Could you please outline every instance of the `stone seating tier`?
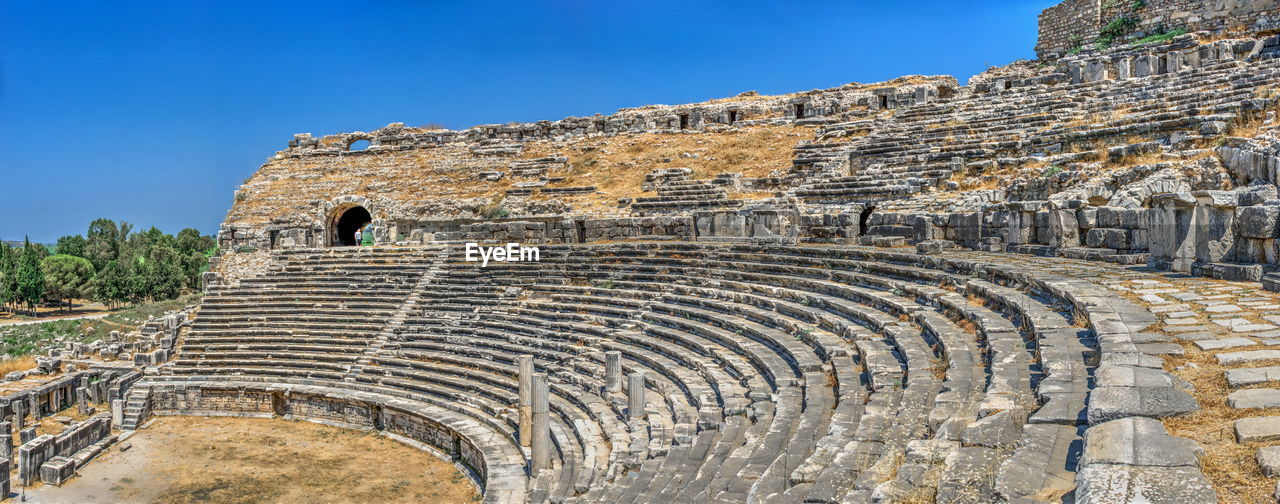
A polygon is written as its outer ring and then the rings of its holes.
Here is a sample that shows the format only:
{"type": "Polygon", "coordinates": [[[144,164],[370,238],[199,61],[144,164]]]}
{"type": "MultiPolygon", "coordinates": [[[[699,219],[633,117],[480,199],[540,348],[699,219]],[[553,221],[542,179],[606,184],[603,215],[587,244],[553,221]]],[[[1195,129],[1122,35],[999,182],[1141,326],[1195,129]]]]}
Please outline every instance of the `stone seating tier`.
{"type": "Polygon", "coordinates": [[[665,243],[543,247],[541,263],[501,263],[482,268],[458,260],[461,250],[373,248],[385,271],[412,271],[401,280],[373,288],[374,300],[339,289],[319,290],[304,302],[270,293],[262,304],[252,300],[278,281],[298,290],[349,275],[364,256],[345,251],[279,253],[280,268],[238,286],[221,286],[207,300],[176,358],[152,383],[212,384],[250,380],[385,391],[447,408],[498,434],[470,442],[529,457],[518,430],[516,360],[532,354],[536,370],[550,377],[552,468],[522,475],[526,492],[512,498],[571,502],[740,501],[755,498],[788,502],[866,502],[931,493],[937,502],[987,502],[1050,499],[1073,492],[1087,427],[1129,414],[1089,399],[1107,347],[1123,351],[1109,327],[1100,338],[1093,312],[1103,313],[1083,287],[1037,272],[863,248],[774,247],[665,243]],[[636,418],[623,391],[606,388],[605,350],[621,352],[624,372],[646,375],[645,412],[636,418]],[[406,270],[395,264],[396,251],[405,256],[406,270]]]}

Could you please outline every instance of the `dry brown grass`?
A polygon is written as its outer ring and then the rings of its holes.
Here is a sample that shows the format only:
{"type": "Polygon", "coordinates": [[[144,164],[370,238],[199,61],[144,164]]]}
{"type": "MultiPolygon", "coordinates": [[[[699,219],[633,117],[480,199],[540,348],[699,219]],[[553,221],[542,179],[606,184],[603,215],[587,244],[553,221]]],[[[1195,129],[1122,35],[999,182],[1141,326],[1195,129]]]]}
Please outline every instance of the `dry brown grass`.
{"type": "Polygon", "coordinates": [[[1190,382],[1195,387],[1192,392],[1201,407],[1198,411],[1182,416],[1165,419],[1164,423],[1170,434],[1195,440],[1206,450],[1201,460],[1203,471],[1217,489],[1220,502],[1247,504],[1273,502],[1274,482],[1263,475],[1256,459],[1256,450],[1264,443],[1237,443],[1234,434],[1234,420],[1258,415],[1257,410],[1238,410],[1227,405],[1226,398],[1232,390],[1227,383],[1221,367],[1211,353],[1200,350],[1192,344],[1183,343],[1185,354],[1179,357],[1167,357],[1166,361],[1172,373],[1190,382]],[[1194,362],[1194,367],[1185,365],[1194,362]]]}
{"type": "MultiPolygon", "coordinates": [[[[579,140],[570,143],[541,141],[528,144],[522,158],[536,158],[562,153],[569,158],[565,173],[548,174],[566,178],[553,186],[596,186],[597,193],[580,197],[581,208],[597,209],[616,208],[618,198],[631,198],[645,195],[641,188],[646,175],[654,169],[680,167],[692,169],[692,178],[702,179],[711,178],[721,173],[742,173],[744,177],[763,177],[790,167],[795,146],[800,140],[813,139],[812,128],[795,126],[760,126],[747,128],[733,133],[644,134],[611,136],[579,140]],[[697,159],[681,155],[698,155],[697,159]]],[[[772,197],[772,192],[746,193],[747,198],[772,197]]]]}
{"type": "Polygon", "coordinates": [[[25,356],[17,357],[0,360],[0,375],[2,375],[17,371],[25,371],[36,367],[35,355],[27,355],[25,356]]]}
{"type": "MultiPolygon", "coordinates": [[[[1230,136],[1245,138],[1254,138],[1260,135],[1264,126],[1266,111],[1255,111],[1251,113],[1244,113],[1238,116],[1230,125],[1230,136]]],[[[1256,89],[1254,94],[1261,94],[1263,97],[1270,98],[1280,93],[1280,91],[1263,88],[1256,89]]],[[[1280,103],[1273,109],[1280,115],[1280,103]]]]}
{"type": "Polygon", "coordinates": [[[921,487],[916,489],[906,496],[893,501],[894,504],[934,504],[936,501],[936,488],[921,487]]]}
{"type": "MultiPolygon", "coordinates": [[[[140,458],[145,467],[124,479],[88,476],[74,480],[58,491],[70,491],[75,484],[102,487],[91,489],[96,501],[146,501],[171,504],[206,502],[241,503],[275,502],[280,503],[399,502],[463,503],[479,501],[474,488],[448,463],[379,435],[304,422],[270,419],[161,417],[131,441],[135,447],[129,452],[112,451],[105,457],[132,460],[140,458]]],[[[121,463],[104,460],[96,464],[121,463]]]]}
{"type": "MultiPolygon", "coordinates": [[[[1180,341],[1184,356],[1165,356],[1165,370],[1191,383],[1194,388],[1191,392],[1196,399],[1200,409],[1192,413],[1161,420],[1171,435],[1193,439],[1206,451],[1201,460],[1202,471],[1217,490],[1219,502],[1230,504],[1253,504],[1274,502],[1275,479],[1265,478],[1256,459],[1256,450],[1265,443],[1237,443],[1234,434],[1234,420],[1260,415],[1259,410],[1237,410],[1230,407],[1225,400],[1234,389],[1227,384],[1223,370],[1212,352],[1203,351],[1190,342],[1180,341]]],[[[1120,296],[1142,306],[1148,305],[1132,292],[1118,292],[1120,296]]],[[[1238,367],[1260,367],[1279,364],[1276,362],[1261,361],[1238,367]]],[[[1149,330],[1172,336],[1162,325],[1149,330]]],[[[1208,282],[1219,282],[1225,285],[1238,285],[1231,282],[1202,280],[1208,282]]],[[[1194,311],[1203,314],[1203,307],[1194,307],[1194,311]]],[[[1250,388],[1265,387],[1272,384],[1261,384],[1250,388]]],[[[1226,351],[1242,350],[1234,348],[1226,351]]]]}
{"type": "Polygon", "coordinates": [[[751,200],[757,200],[771,198],[775,196],[775,192],[765,191],[758,191],[754,192],[732,192],[728,193],[728,198],[751,200]]]}

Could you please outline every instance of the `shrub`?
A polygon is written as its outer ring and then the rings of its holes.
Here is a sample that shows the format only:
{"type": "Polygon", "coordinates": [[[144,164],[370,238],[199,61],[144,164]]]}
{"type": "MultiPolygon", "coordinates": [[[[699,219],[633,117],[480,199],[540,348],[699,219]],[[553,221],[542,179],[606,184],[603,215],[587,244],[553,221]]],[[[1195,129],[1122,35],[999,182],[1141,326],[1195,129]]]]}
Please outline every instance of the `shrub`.
{"type": "Polygon", "coordinates": [[[1095,41],[1095,45],[1100,49],[1104,49],[1109,47],[1113,44],[1115,40],[1127,35],[1138,24],[1138,20],[1127,16],[1122,15],[1115,18],[1102,28],[1100,35],[1095,41]]]}
{"type": "Polygon", "coordinates": [[[503,198],[496,198],[489,203],[481,207],[477,210],[480,216],[486,219],[500,219],[508,217],[510,215],[510,211],[503,205],[503,198]]]}
{"type": "Polygon", "coordinates": [[[1137,40],[1132,43],[1136,46],[1151,43],[1163,43],[1168,42],[1177,37],[1186,33],[1185,28],[1177,28],[1173,30],[1167,30],[1163,27],[1160,27],[1152,34],[1137,40]]]}

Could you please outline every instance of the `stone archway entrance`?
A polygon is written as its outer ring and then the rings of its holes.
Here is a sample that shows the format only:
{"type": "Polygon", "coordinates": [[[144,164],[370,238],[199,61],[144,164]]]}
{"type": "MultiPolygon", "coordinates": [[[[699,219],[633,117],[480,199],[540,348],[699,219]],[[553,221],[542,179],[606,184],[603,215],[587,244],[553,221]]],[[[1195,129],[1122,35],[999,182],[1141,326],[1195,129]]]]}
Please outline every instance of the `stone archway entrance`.
{"type": "MultiPolygon", "coordinates": [[[[372,220],[370,212],[362,206],[351,206],[340,210],[332,217],[330,229],[332,233],[331,238],[333,246],[355,246],[360,244],[356,242],[355,235],[356,231],[366,227],[372,220]]],[[[364,232],[371,232],[367,228],[364,232]]]]}
{"type": "Polygon", "coordinates": [[[860,212],[858,234],[860,235],[866,235],[870,218],[876,207],[875,205],[869,205],[860,212]]]}

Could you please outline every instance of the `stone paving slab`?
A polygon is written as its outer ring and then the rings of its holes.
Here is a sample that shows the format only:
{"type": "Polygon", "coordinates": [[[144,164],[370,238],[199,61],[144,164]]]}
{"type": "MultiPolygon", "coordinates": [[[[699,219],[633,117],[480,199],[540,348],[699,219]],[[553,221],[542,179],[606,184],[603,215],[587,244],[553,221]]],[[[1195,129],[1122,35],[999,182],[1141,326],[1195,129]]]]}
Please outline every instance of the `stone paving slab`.
{"type": "Polygon", "coordinates": [[[1241,364],[1266,360],[1280,359],[1280,350],[1254,350],[1250,351],[1246,351],[1219,353],[1215,355],[1220,364],[1227,365],[1241,364]]]}
{"type": "Polygon", "coordinates": [[[1267,477],[1280,477],[1280,446],[1272,446],[1268,447],[1263,447],[1258,449],[1256,457],[1263,472],[1267,477]]]}
{"type": "Polygon", "coordinates": [[[1242,347],[1256,346],[1258,343],[1250,339],[1242,337],[1233,337],[1229,338],[1201,340],[1194,342],[1196,346],[1203,350],[1217,350],[1242,347]]]}
{"type": "Polygon", "coordinates": [[[1231,393],[1227,399],[1230,406],[1237,409],[1248,409],[1275,408],[1280,407],[1280,389],[1262,388],[1260,389],[1253,389],[1239,390],[1231,393]]]}
{"type": "Polygon", "coordinates": [[[1236,369],[1230,369],[1225,371],[1225,376],[1230,387],[1240,387],[1259,384],[1274,381],[1280,381],[1280,366],[1271,366],[1267,367],[1236,369]]]}
{"type": "Polygon", "coordinates": [[[1252,442],[1280,440],[1280,416],[1270,416],[1266,417],[1260,417],[1248,418],[1236,420],[1234,425],[1237,441],[1243,443],[1252,442]]]}

